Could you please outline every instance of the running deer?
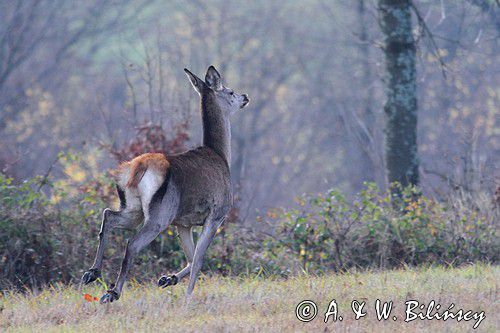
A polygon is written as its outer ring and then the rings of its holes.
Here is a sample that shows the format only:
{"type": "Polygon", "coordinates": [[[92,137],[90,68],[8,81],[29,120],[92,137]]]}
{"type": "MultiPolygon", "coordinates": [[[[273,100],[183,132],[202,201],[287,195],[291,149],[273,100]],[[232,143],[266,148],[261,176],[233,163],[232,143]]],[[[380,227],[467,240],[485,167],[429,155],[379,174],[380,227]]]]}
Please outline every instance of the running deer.
{"type": "Polygon", "coordinates": [[[246,94],[239,94],[222,85],[221,76],[214,67],[209,66],[204,82],[188,70],[184,69],[192,85],[201,97],[201,109],[203,128],[203,145],[199,147],[180,154],[168,155],[157,153],[146,153],[120,165],[116,172],[117,178],[116,186],[120,202],[120,211],[113,211],[108,208],[104,209],[96,257],[93,266],[82,276],[82,282],[86,285],[100,277],[106,241],[111,230],[115,228],[134,228],[144,222],[135,235],[129,239],[116,284],[101,297],[101,303],[113,302],[119,299],[129,270],[135,256],[171,224],[176,226],[181,243],[187,259],[187,266],[175,274],[161,277],[157,283],[161,288],[177,284],[181,279],[190,274],[186,297],[192,294],[202,263],[205,252],[232,206],[232,195],[230,175],[231,145],[230,115],[246,106],[249,100],[246,94]],[[193,226],[203,226],[202,231],[195,246],[192,235],[193,226]]]}

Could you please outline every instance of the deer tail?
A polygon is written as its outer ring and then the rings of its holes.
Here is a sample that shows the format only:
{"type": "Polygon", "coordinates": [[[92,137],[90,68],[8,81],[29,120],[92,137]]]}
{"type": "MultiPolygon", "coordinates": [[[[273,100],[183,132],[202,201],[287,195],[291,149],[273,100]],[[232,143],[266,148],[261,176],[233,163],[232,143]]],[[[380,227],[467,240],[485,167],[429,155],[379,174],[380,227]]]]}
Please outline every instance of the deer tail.
{"type": "Polygon", "coordinates": [[[130,188],[131,187],[137,187],[139,183],[143,177],[148,168],[148,164],[141,161],[139,161],[139,163],[133,165],[133,166],[130,171],[130,176],[126,186],[130,188]]]}

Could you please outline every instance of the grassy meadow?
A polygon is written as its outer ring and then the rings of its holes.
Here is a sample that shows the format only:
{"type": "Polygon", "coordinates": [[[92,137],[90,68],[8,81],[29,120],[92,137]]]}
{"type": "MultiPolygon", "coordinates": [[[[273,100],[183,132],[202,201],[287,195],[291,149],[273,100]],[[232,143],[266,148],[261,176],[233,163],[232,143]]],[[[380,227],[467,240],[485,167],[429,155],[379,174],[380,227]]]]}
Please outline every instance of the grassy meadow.
{"type": "Polygon", "coordinates": [[[186,281],[162,291],[153,284],[143,285],[131,282],[125,287],[121,300],[109,305],[101,305],[84,294],[101,297],[104,287],[98,284],[84,287],[57,285],[33,293],[4,293],[0,299],[0,331],[15,332],[114,332],[119,331],[234,332],[278,332],[377,331],[444,332],[472,331],[476,320],[462,321],[415,320],[405,323],[405,300],[415,300],[427,304],[433,299],[443,307],[438,312],[444,311],[452,303],[456,304],[453,310],[484,312],[485,318],[478,327],[478,332],[496,332],[500,326],[498,297],[499,293],[500,267],[477,264],[458,268],[427,268],[386,271],[354,272],[318,276],[304,275],[286,279],[260,278],[246,278],[202,277],[189,304],[185,304],[184,297],[186,281]],[[295,316],[296,305],[303,300],[313,300],[319,309],[316,318],[309,322],[301,322],[295,316]],[[375,299],[394,302],[394,307],[389,320],[378,321],[375,312],[375,299]],[[331,316],[328,323],[324,323],[324,315],[333,298],[338,304],[338,315],[342,316],[344,320],[334,322],[331,316]],[[352,300],[365,301],[365,317],[355,321],[351,305],[352,300]],[[397,321],[392,320],[393,315],[397,317],[397,321]]]}

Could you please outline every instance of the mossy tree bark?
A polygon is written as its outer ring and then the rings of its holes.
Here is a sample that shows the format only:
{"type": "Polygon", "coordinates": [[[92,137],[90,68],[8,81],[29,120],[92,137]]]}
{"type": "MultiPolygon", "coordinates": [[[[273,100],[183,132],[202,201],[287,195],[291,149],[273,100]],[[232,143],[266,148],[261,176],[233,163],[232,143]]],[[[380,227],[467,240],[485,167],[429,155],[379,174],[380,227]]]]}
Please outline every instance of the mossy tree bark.
{"type": "Polygon", "coordinates": [[[386,70],[386,89],[387,99],[384,107],[385,115],[385,148],[387,175],[389,183],[398,182],[405,186],[411,184],[416,185],[419,181],[418,169],[417,132],[417,108],[416,85],[416,49],[412,31],[411,4],[409,0],[378,0],[378,6],[379,18],[382,31],[384,35],[384,47],[386,70]]]}

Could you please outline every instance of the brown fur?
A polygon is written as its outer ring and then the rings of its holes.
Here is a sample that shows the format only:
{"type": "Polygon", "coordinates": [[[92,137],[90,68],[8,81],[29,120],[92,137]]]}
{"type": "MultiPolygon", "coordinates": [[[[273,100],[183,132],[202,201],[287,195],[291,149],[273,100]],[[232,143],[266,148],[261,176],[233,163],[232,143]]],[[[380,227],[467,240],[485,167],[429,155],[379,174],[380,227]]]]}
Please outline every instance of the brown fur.
{"type": "Polygon", "coordinates": [[[145,173],[149,169],[153,169],[160,173],[165,174],[170,166],[170,164],[165,155],[160,153],[147,153],[139,156],[128,162],[125,162],[120,165],[119,169],[129,169],[130,175],[126,186],[130,188],[131,187],[137,187],[145,173]]]}

